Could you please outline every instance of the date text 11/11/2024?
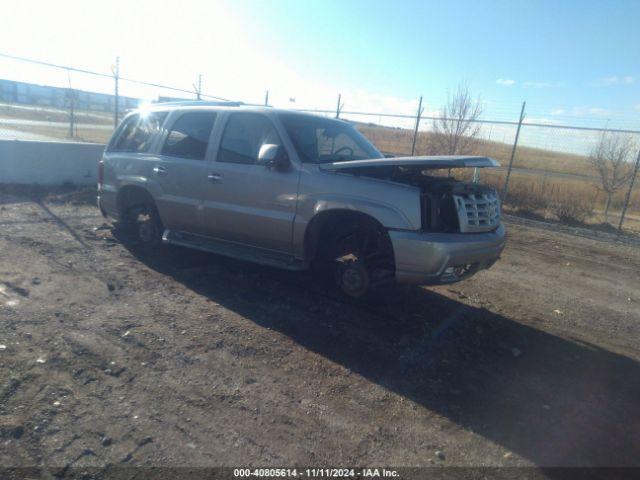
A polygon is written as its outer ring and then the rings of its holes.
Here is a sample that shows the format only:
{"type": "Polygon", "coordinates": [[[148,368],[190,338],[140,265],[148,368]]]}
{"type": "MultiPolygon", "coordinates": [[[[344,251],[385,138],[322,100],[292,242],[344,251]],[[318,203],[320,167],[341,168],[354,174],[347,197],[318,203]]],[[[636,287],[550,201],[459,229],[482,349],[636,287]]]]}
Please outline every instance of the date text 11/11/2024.
{"type": "Polygon", "coordinates": [[[233,471],[234,477],[241,478],[297,478],[301,477],[314,478],[399,478],[399,474],[396,470],[383,468],[363,468],[359,469],[349,468],[306,468],[302,469],[290,468],[266,468],[248,469],[238,468],[233,471]]]}

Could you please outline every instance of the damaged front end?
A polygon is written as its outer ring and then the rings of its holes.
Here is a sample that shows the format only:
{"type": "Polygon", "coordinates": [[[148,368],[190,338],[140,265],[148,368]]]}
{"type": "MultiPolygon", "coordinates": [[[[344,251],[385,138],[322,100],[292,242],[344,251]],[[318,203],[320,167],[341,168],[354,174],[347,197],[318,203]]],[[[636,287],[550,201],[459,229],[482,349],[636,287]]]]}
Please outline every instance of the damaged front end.
{"type": "Polygon", "coordinates": [[[449,176],[438,175],[437,169],[443,171],[456,168],[478,168],[499,166],[498,162],[487,157],[454,156],[450,157],[415,157],[337,162],[322,166],[323,169],[414,186],[420,189],[421,227],[420,231],[388,230],[395,256],[395,278],[398,283],[429,284],[451,283],[467,278],[480,270],[488,268],[498,259],[505,243],[505,230],[500,217],[500,203],[496,191],[491,187],[457,180],[449,176]]]}
{"type": "Polygon", "coordinates": [[[500,203],[496,191],[490,187],[473,183],[462,182],[451,177],[434,174],[437,169],[441,171],[462,168],[479,168],[500,166],[497,161],[488,157],[472,156],[423,156],[421,157],[402,157],[338,162],[322,165],[322,169],[352,174],[358,176],[381,179],[414,186],[420,189],[422,225],[422,231],[441,233],[477,233],[495,230],[500,224],[500,203]]]}
{"type": "Polygon", "coordinates": [[[492,231],[500,225],[500,204],[497,194],[493,188],[477,184],[462,182],[451,178],[427,177],[421,183],[421,199],[422,227],[424,231],[437,232],[450,232],[473,233],[492,231]]]}

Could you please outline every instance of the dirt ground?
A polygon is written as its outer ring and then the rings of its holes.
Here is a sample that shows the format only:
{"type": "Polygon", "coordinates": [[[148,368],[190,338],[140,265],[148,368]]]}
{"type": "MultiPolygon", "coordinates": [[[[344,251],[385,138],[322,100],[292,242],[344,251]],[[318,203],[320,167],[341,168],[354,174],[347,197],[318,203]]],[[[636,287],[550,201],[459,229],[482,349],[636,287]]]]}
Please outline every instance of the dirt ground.
{"type": "Polygon", "coordinates": [[[167,248],[156,254],[143,253],[131,239],[116,238],[93,205],[72,194],[43,200],[5,192],[0,198],[0,466],[47,465],[61,467],[91,465],[233,466],[454,465],[458,466],[503,465],[583,466],[640,465],[640,248],[572,236],[537,227],[508,224],[509,238],[503,258],[491,269],[459,284],[430,288],[393,288],[368,305],[345,301],[308,275],[284,272],[180,248],[167,248]]]}

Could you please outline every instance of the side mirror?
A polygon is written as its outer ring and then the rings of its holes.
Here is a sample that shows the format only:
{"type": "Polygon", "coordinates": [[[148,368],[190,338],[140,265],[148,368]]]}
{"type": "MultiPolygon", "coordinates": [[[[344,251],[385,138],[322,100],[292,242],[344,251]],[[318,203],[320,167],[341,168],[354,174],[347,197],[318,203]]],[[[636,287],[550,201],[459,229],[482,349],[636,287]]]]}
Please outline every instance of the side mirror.
{"type": "Polygon", "coordinates": [[[275,144],[265,144],[261,146],[258,156],[258,163],[266,166],[281,171],[288,169],[290,164],[288,156],[286,152],[282,146],[275,144]]]}

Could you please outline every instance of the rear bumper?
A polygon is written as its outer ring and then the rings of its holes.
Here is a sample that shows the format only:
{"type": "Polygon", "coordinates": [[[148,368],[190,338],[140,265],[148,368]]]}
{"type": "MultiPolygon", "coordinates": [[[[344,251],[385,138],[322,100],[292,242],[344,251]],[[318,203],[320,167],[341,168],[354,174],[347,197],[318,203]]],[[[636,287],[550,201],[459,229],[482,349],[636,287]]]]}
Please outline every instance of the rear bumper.
{"type": "Polygon", "coordinates": [[[105,218],[110,217],[112,220],[117,221],[119,220],[119,214],[116,203],[116,193],[108,191],[104,189],[99,189],[97,199],[98,209],[99,207],[100,211],[105,218]]]}
{"type": "Polygon", "coordinates": [[[452,283],[468,277],[479,270],[489,268],[499,257],[505,245],[505,227],[501,224],[495,231],[483,233],[427,233],[400,231],[388,231],[390,236],[394,251],[396,270],[396,279],[398,283],[427,285],[431,284],[452,283]]]}
{"type": "Polygon", "coordinates": [[[102,204],[100,195],[98,195],[97,198],[97,204],[99,209],[101,213],[104,218],[107,218],[108,216],[102,204]]]}

